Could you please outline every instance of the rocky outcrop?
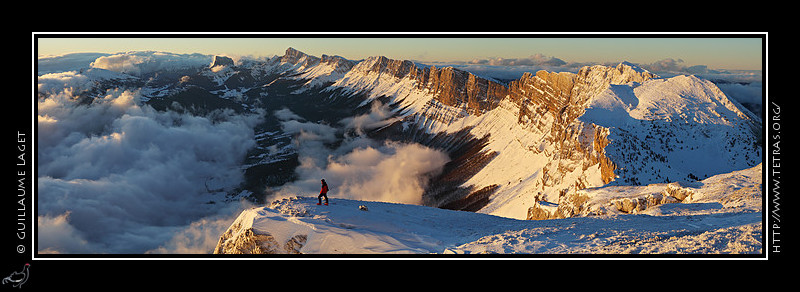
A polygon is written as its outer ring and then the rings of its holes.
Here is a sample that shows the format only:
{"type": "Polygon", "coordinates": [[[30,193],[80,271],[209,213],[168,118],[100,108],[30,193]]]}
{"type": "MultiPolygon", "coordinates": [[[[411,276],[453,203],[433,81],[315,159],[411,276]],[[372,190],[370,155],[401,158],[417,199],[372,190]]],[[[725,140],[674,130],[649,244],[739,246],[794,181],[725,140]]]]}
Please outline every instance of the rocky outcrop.
{"type": "Polygon", "coordinates": [[[261,215],[256,209],[250,209],[243,212],[220,237],[216,246],[213,252],[215,254],[299,254],[301,249],[306,243],[308,236],[305,234],[297,234],[284,240],[279,240],[270,232],[253,227],[253,218],[257,217],[261,215]]]}
{"type": "Polygon", "coordinates": [[[230,238],[231,234],[227,232],[221,236],[217,246],[214,251],[214,254],[300,254],[300,250],[307,240],[307,235],[297,235],[291,238],[287,241],[283,243],[279,243],[269,232],[259,231],[252,228],[247,228],[240,233],[234,238],[230,238]]]}
{"type": "Polygon", "coordinates": [[[559,205],[557,204],[544,201],[535,201],[534,206],[528,209],[527,220],[539,220],[556,219],[563,218],[560,214],[558,208],[559,205]]]}
{"type": "Polygon", "coordinates": [[[649,207],[670,203],[677,203],[681,201],[676,198],[663,193],[653,193],[649,194],[644,194],[640,196],[631,198],[621,198],[613,200],[609,203],[613,204],[617,211],[624,213],[637,213],[645,210],[649,207]]]}
{"type": "Polygon", "coordinates": [[[233,66],[235,62],[231,58],[223,56],[214,56],[211,64],[210,67],[223,66],[233,66]]]}
{"type": "Polygon", "coordinates": [[[528,209],[527,220],[563,219],[564,218],[586,216],[603,215],[611,213],[623,213],[627,214],[640,213],[652,207],[664,204],[675,203],[690,201],[694,194],[699,194],[698,190],[694,188],[683,186],[679,183],[655,184],[646,186],[610,187],[606,190],[595,189],[588,191],[584,190],[570,191],[561,195],[557,203],[538,201],[528,209]]]}
{"type": "Polygon", "coordinates": [[[592,203],[589,196],[583,193],[573,192],[560,195],[558,204],[545,201],[536,201],[533,206],[528,209],[527,220],[536,220],[559,219],[567,218],[575,216],[577,214],[581,214],[590,209],[591,209],[590,204],[592,203]]]}
{"type": "Polygon", "coordinates": [[[696,192],[694,189],[683,186],[677,182],[667,184],[667,185],[663,192],[666,195],[673,197],[679,201],[683,201],[687,198],[691,198],[696,192]]]}

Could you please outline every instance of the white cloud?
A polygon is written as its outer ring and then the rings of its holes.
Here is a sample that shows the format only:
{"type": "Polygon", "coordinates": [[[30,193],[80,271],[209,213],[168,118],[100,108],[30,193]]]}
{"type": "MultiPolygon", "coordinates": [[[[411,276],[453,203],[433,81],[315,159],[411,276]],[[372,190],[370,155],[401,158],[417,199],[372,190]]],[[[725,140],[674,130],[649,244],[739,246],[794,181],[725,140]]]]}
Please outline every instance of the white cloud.
{"type": "Polygon", "coordinates": [[[280,120],[282,121],[295,120],[304,120],[304,119],[287,108],[282,108],[282,109],[274,111],[274,115],[280,120]]]}
{"type": "Polygon", "coordinates": [[[331,159],[320,175],[326,178],[329,185],[336,185],[333,194],[342,197],[363,200],[392,202],[412,204],[420,204],[423,193],[427,186],[427,181],[431,176],[441,174],[442,167],[449,161],[449,157],[444,153],[419,144],[387,143],[377,148],[370,147],[358,148],[342,156],[331,159]]]}
{"type": "Polygon", "coordinates": [[[135,75],[139,75],[161,70],[173,70],[202,67],[210,65],[213,56],[209,55],[195,54],[179,54],[162,52],[144,51],[136,51],[98,57],[91,65],[92,68],[96,68],[135,75]]]}
{"type": "Polygon", "coordinates": [[[259,114],[237,115],[230,111],[218,111],[209,116],[196,116],[171,112],[161,112],[140,104],[138,91],[110,90],[87,105],[74,97],[68,88],[57,91],[54,86],[47,97],[37,101],[37,117],[38,136],[37,145],[39,240],[40,251],[70,253],[140,253],[160,247],[197,220],[219,213],[224,204],[207,204],[224,198],[224,194],[216,194],[207,187],[210,181],[215,190],[229,191],[241,183],[243,176],[240,166],[248,150],[255,145],[253,128],[260,120],[259,114]]]}
{"type": "Polygon", "coordinates": [[[62,213],[64,214],[54,215],[38,216],[37,221],[37,241],[41,249],[37,252],[44,253],[62,253],[68,251],[74,253],[93,253],[94,248],[90,246],[89,242],[68,222],[69,212],[62,213]]]}
{"type": "Polygon", "coordinates": [[[748,103],[761,105],[763,102],[763,86],[761,82],[753,82],[748,84],[732,83],[718,83],[717,85],[724,93],[742,103],[748,103]]]}
{"type": "Polygon", "coordinates": [[[37,78],[37,92],[44,94],[47,93],[53,93],[63,91],[65,90],[77,92],[87,90],[93,85],[93,81],[86,76],[78,73],[75,71],[64,72],[45,74],[37,78]]]}
{"type": "Polygon", "coordinates": [[[379,100],[372,103],[370,112],[361,115],[343,119],[341,122],[345,127],[354,129],[358,135],[363,135],[365,131],[374,129],[389,125],[399,120],[399,117],[393,117],[388,105],[382,104],[379,100]]]}
{"type": "Polygon", "coordinates": [[[37,75],[41,75],[49,73],[76,71],[89,68],[90,64],[98,58],[103,56],[107,56],[110,54],[102,53],[72,53],[56,56],[41,56],[37,58],[37,75]]]}
{"type": "Polygon", "coordinates": [[[292,120],[281,122],[286,133],[298,133],[294,140],[298,148],[300,166],[296,169],[299,179],[282,187],[277,192],[277,196],[316,196],[320,188],[320,179],[325,179],[330,188],[329,196],[342,198],[415,204],[419,204],[429,178],[440,173],[445,163],[449,162],[449,158],[444,152],[414,143],[404,143],[388,142],[382,144],[372,140],[363,135],[365,130],[389,124],[396,119],[389,114],[388,107],[379,103],[374,103],[369,113],[342,120],[340,124],[345,125],[344,132],[357,132],[357,136],[348,136],[335,148],[328,148],[325,143],[335,142],[336,129],[329,126],[309,122],[303,123],[292,120]]]}
{"type": "Polygon", "coordinates": [[[475,59],[470,62],[472,64],[499,66],[563,66],[568,64],[566,62],[558,58],[550,56],[546,56],[540,53],[538,53],[525,58],[504,58],[500,57],[487,59],[475,59]]]}

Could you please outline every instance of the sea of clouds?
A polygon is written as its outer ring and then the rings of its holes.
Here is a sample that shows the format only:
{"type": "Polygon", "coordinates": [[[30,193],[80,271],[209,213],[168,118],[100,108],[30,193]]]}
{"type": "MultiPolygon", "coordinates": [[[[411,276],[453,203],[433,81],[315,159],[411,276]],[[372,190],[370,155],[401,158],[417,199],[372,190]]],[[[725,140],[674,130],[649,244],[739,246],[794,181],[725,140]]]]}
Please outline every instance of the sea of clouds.
{"type": "MultiPolygon", "coordinates": [[[[96,80],[106,78],[128,78],[168,68],[186,68],[190,66],[209,66],[203,58],[193,55],[136,52],[116,55],[100,56],[81,69],[73,60],[61,60],[74,71],[43,73],[38,77],[37,124],[37,240],[39,253],[208,253],[243,208],[250,207],[248,202],[224,202],[225,195],[243,182],[242,162],[248,151],[255,146],[254,127],[264,119],[265,111],[243,114],[220,110],[201,116],[170,111],[157,111],[145,104],[138,88],[112,88],[86,102],[82,94],[93,89],[96,80]]],[[[380,143],[363,135],[368,130],[387,125],[395,121],[387,106],[376,102],[368,113],[347,118],[334,125],[310,122],[287,109],[272,111],[280,120],[284,132],[291,134],[299,156],[298,180],[281,187],[276,195],[317,195],[322,177],[329,181],[331,198],[349,198],[418,204],[430,175],[438,174],[449,159],[443,152],[413,143],[380,143]]],[[[50,60],[47,71],[58,71],[57,62],[50,60]]]]}
{"type": "Polygon", "coordinates": [[[214,203],[243,180],[240,165],[247,151],[255,145],[252,129],[259,120],[259,115],[236,115],[231,112],[219,111],[210,116],[195,116],[170,112],[159,112],[137,103],[137,92],[110,89],[107,95],[87,105],[81,104],[67,91],[38,101],[37,131],[38,209],[38,239],[40,251],[80,253],[141,253],[155,248],[195,220],[220,213],[223,205],[214,203]]]}
{"type": "MultiPolygon", "coordinates": [[[[135,253],[158,252],[207,252],[207,247],[199,241],[189,241],[184,238],[204,232],[217,233],[223,222],[240,207],[219,203],[227,192],[238,186],[243,179],[240,166],[248,150],[255,145],[253,128],[262,118],[259,113],[242,115],[227,111],[217,111],[204,116],[157,111],[141,102],[141,96],[136,88],[114,88],[87,102],[79,96],[93,85],[92,78],[76,71],[40,75],[38,81],[38,92],[46,97],[37,99],[37,240],[40,253],[135,253]]],[[[149,63],[135,70],[128,66],[110,67],[140,74],[147,68],[163,68],[149,63]]],[[[121,62],[131,62],[129,57],[121,62]]]]}

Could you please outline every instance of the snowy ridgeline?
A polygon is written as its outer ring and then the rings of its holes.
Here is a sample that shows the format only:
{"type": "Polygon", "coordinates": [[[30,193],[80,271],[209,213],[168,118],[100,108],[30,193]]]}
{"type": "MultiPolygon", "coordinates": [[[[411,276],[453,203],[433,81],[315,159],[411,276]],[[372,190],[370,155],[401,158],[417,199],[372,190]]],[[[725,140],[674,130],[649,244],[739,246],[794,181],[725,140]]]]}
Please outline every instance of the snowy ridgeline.
{"type": "Polygon", "coordinates": [[[277,200],[265,207],[254,208],[244,211],[221,237],[214,253],[237,254],[474,254],[482,253],[523,254],[651,254],[687,253],[698,254],[723,253],[762,253],[762,169],[759,165],[749,169],[718,175],[681,188],[687,196],[679,202],[649,205],[635,212],[622,212],[616,208],[620,199],[641,197],[653,189],[665,188],[666,184],[636,187],[606,187],[587,190],[589,205],[607,210],[602,214],[551,220],[520,220],[470,212],[448,210],[423,206],[332,198],[330,206],[316,205],[318,199],[311,197],[294,197],[277,200]]]}

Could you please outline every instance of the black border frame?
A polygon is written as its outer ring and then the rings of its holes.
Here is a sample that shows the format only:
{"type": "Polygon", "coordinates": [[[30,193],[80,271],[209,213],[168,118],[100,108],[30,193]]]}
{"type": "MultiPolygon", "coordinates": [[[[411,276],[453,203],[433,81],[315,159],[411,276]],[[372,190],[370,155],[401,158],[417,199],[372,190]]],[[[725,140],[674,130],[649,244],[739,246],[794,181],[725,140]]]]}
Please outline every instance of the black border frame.
{"type": "MultiPolygon", "coordinates": [[[[337,263],[348,260],[404,260],[424,261],[424,265],[431,264],[430,260],[452,262],[448,260],[473,260],[481,262],[488,260],[532,260],[543,259],[566,260],[602,260],[693,260],[716,260],[767,260],[782,256],[771,249],[771,236],[774,231],[768,220],[771,184],[763,187],[762,240],[762,254],[724,255],[697,254],[685,255],[661,254],[628,255],[618,254],[539,255],[535,254],[449,255],[440,254],[426,255],[218,255],[172,255],[114,254],[108,255],[80,254],[45,255],[37,253],[38,241],[30,247],[30,258],[20,253],[13,258],[13,264],[0,272],[17,270],[26,262],[31,264],[31,282],[48,281],[44,278],[59,274],[58,278],[71,278],[84,272],[70,269],[76,262],[81,266],[136,266],[133,276],[142,276],[149,267],[165,265],[194,272],[207,269],[216,270],[222,266],[237,265],[256,262],[262,265],[264,260],[277,260],[268,264],[283,265],[291,261],[293,266],[313,260],[327,260],[337,263]]],[[[380,33],[373,32],[361,33],[239,33],[231,34],[223,32],[197,33],[127,33],[102,32],[95,33],[33,33],[32,34],[33,58],[33,99],[35,105],[37,77],[36,53],[38,49],[38,39],[55,37],[66,38],[317,38],[371,38],[375,37],[398,38],[742,38],[762,38],[762,87],[764,122],[762,137],[765,144],[762,157],[764,165],[763,180],[769,182],[769,172],[768,155],[772,139],[768,139],[768,118],[774,105],[782,105],[780,100],[770,99],[767,95],[767,33],[695,33],[689,32],[667,33],[518,33],[495,33],[491,32],[461,33],[380,33]]],[[[28,194],[39,194],[33,189],[37,184],[37,170],[31,165],[27,178],[28,194]]],[[[35,128],[19,128],[14,130],[26,133],[28,149],[31,149],[30,139],[35,139],[36,132],[35,128]]],[[[36,226],[32,220],[38,212],[34,209],[28,222],[31,237],[35,238],[36,226]]],[[[117,279],[127,278],[127,275],[116,275],[109,270],[99,272],[106,277],[117,279]]],[[[31,123],[30,116],[19,110],[17,120],[31,123]]],[[[24,152],[29,157],[36,154],[36,150],[24,152]]],[[[4,254],[12,248],[6,247],[4,254]]],[[[28,213],[33,206],[29,203],[28,213]]],[[[32,111],[35,118],[37,109],[32,111]]],[[[34,286],[32,282],[24,286],[34,286]]]]}

